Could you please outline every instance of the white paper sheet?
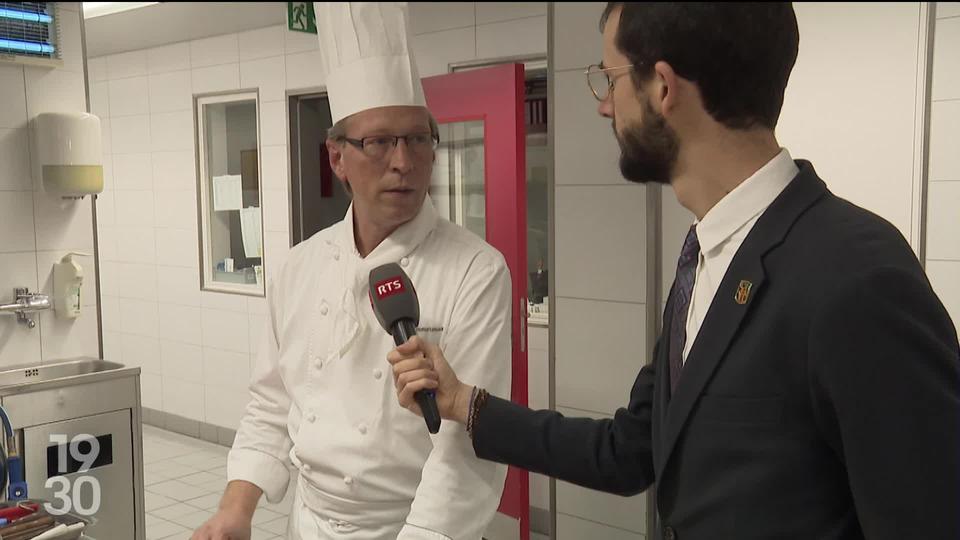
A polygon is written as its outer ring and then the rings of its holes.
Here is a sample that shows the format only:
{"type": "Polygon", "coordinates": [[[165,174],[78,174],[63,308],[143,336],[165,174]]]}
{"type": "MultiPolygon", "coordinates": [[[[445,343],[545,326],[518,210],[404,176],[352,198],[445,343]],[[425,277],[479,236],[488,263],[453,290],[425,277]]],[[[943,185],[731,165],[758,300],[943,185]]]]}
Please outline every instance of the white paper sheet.
{"type": "Polygon", "coordinates": [[[240,210],[242,207],[242,184],[240,175],[213,176],[213,201],[214,211],[240,210]]]}
{"type": "Polygon", "coordinates": [[[245,256],[249,258],[256,257],[261,257],[262,236],[261,215],[260,207],[249,207],[241,210],[240,214],[242,235],[245,256]]]}
{"type": "MultiPolygon", "coordinates": [[[[85,530],[85,524],[81,522],[70,525],[60,524],[53,528],[35,537],[34,540],[74,539],[79,537],[79,534],[85,530]]],[[[81,538],[87,538],[85,535],[81,538]]]]}

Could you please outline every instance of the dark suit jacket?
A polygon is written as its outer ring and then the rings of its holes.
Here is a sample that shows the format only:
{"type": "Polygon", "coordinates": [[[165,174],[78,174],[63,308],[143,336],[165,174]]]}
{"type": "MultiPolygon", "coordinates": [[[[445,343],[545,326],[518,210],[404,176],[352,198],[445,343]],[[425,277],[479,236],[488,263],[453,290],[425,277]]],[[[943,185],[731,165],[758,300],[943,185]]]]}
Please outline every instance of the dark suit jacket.
{"type": "Polygon", "coordinates": [[[809,162],[797,161],[800,172],[755,224],[731,263],[686,360],[675,394],[670,396],[666,332],[658,342],[652,363],[640,369],[627,407],[619,409],[612,420],[573,419],[550,411],[534,411],[492,398],[477,416],[473,444],[479,457],[518,466],[591,488],[624,495],[636,494],[656,483],[658,508],[665,536],[683,539],[826,539],[960,540],[960,358],[956,330],[905,239],[890,223],[830,193],[809,162]],[[744,297],[741,282],[750,282],[749,296],[744,297]]]}

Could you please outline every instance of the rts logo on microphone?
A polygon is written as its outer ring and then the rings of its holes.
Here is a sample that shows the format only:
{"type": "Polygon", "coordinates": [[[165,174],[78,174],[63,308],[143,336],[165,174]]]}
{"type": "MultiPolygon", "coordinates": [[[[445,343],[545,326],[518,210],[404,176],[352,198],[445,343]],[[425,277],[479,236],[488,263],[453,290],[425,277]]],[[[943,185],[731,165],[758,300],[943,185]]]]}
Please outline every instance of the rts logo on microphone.
{"type": "Polygon", "coordinates": [[[378,299],[382,300],[386,298],[402,292],[405,290],[402,279],[398,276],[397,277],[389,278],[380,282],[375,285],[375,288],[378,299]]]}

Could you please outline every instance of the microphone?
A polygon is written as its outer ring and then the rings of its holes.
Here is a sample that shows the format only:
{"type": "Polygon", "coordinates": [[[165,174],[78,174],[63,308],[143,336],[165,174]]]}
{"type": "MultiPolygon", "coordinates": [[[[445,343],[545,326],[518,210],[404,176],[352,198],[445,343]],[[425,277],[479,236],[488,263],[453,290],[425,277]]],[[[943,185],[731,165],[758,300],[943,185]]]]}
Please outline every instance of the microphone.
{"type": "MultiPolygon", "coordinates": [[[[397,347],[416,334],[416,327],[419,322],[419,302],[411,280],[397,263],[389,263],[374,268],[369,275],[369,288],[368,295],[375,315],[381,326],[392,335],[397,347]]],[[[423,413],[424,419],[430,433],[434,434],[438,432],[441,420],[435,397],[435,392],[431,390],[421,390],[415,393],[415,398],[423,413]]]]}

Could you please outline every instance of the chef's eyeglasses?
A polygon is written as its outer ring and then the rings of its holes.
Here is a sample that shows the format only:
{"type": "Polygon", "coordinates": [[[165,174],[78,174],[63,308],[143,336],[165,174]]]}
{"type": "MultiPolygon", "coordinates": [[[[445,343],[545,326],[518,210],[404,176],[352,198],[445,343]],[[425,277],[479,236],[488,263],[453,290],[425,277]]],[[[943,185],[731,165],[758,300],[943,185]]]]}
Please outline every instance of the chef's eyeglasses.
{"type": "Polygon", "coordinates": [[[391,135],[381,135],[366,137],[358,139],[343,137],[342,140],[361,150],[368,157],[379,160],[387,157],[397,145],[400,139],[404,140],[408,149],[416,157],[427,157],[436,149],[439,143],[439,136],[431,133],[416,133],[401,136],[391,135]]]}
{"type": "Polygon", "coordinates": [[[611,67],[603,67],[602,64],[595,64],[587,67],[584,72],[587,78],[588,85],[596,99],[599,101],[605,101],[613,89],[616,81],[621,75],[611,78],[609,72],[615,70],[630,68],[631,70],[635,68],[633,64],[611,67]]]}

